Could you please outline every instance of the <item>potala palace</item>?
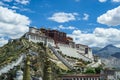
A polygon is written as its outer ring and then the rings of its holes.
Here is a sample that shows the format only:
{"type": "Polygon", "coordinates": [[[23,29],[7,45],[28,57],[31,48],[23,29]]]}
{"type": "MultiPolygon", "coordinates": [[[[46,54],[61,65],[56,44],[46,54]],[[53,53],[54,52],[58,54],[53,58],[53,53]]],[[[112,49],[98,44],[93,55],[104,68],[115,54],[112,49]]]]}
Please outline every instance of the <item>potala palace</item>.
{"type": "Polygon", "coordinates": [[[67,65],[65,66],[67,66],[71,68],[74,66],[74,62],[72,63],[71,63],[68,61],[62,58],[58,52],[56,51],[60,51],[64,54],[68,56],[69,56],[81,59],[85,61],[87,61],[92,62],[87,66],[93,67],[97,67],[101,64],[101,60],[99,59],[98,59],[95,61],[96,58],[94,57],[92,53],[92,49],[86,45],[80,44],[76,44],[73,40],[72,38],[67,36],[66,33],[58,31],[59,30],[54,30],[42,28],[38,29],[33,27],[30,27],[29,30],[30,31],[26,33],[25,36],[28,40],[33,42],[38,43],[36,42],[42,43],[49,47],[50,49],[51,47],[51,49],[60,60],[62,60],[63,63],[67,65]],[[71,67],[69,66],[72,65],[71,67]]]}

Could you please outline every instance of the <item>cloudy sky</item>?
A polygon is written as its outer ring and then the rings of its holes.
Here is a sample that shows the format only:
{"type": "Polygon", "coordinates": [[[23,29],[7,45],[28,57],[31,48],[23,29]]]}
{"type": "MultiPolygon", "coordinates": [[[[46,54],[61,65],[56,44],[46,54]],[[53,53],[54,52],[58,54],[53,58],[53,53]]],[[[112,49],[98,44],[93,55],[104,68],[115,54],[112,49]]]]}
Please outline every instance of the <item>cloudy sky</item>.
{"type": "Polygon", "coordinates": [[[21,37],[24,33],[28,31],[30,25],[31,26],[37,27],[39,28],[43,27],[45,28],[56,29],[67,33],[67,35],[73,37],[74,41],[77,43],[88,45],[91,47],[103,47],[109,44],[112,44],[120,47],[120,0],[0,0],[0,46],[2,46],[8,42],[8,39],[15,39],[21,37]]]}

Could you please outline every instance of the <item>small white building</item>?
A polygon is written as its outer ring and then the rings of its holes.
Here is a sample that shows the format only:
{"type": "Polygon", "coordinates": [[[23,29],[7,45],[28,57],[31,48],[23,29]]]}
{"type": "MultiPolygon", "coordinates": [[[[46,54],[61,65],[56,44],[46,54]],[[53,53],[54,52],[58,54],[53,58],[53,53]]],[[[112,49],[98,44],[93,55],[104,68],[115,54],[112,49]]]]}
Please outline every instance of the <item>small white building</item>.
{"type": "Polygon", "coordinates": [[[92,49],[90,48],[86,45],[78,44],[76,44],[76,49],[79,50],[79,53],[84,55],[89,58],[93,60],[93,58],[92,49]]]}

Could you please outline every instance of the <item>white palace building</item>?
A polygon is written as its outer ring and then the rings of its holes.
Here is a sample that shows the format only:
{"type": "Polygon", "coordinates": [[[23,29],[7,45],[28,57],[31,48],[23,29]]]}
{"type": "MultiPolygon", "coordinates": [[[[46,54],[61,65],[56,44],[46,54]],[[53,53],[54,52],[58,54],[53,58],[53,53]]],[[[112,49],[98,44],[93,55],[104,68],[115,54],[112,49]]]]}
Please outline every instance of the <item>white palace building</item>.
{"type": "Polygon", "coordinates": [[[101,60],[99,58],[96,63],[94,60],[94,58],[92,53],[92,49],[86,45],[80,44],[74,44],[76,43],[72,41],[74,40],[70,37],[66,36],[66,33],[58,31],[59,30],[54,30],[42,28],[38,29],[33,27],[30,27],[29,30],[30,31],[26,33],[25,36],[29,41],[36,42],[34,43],[40,42],[47,45],[47,47],[49,43],[54,49],[58,51],[58,50],[62,52],[64,54],[68,56],[75,57],[81,59],[85,61],[89,61],[92,63],[87,66],[95,67],[99,66],[101,64],[101,60]]]}

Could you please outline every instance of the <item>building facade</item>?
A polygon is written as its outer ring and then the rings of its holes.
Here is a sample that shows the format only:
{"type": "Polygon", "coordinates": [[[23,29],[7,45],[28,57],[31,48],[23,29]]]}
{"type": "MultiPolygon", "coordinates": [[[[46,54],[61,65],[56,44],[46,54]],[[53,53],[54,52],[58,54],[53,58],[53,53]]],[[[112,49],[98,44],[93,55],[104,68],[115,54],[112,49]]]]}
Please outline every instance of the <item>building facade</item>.
{"type": "Polygon", "coordinates": [[[26,33],[25,36],[29,41],[36,42],[34,43],[40,42],[47,45],[47,47],[49,43],[50,44],[54,47],[57,47],[57,50],[59,50],[63,52],[63,54],[74,57],[82,59],[86,61],[88,61],[92,62],[94,60],[91,48],[85,45],[79,44],[75,44],[75,43],[72,38],[67,36],[66,33],[58,31],[58,30],[43,29],[45,28],[38,29],[33,27],[30,27],[29,30],[30,31],[26,33]]]}
{"type": "Polygon", "coordinates": [[[102,73],[106,75],[106,80],[120,80],[120,70],[111,69],[107,69],[102,72],[102,73]]]}
{"type": "Polygon", "coordinates": [[[104,80],[104,75],[96,74],[78,74],[74,75],[76,74],[73,74],[69,75],[63,75],[61,78],[61,80],[104,80]]]}

